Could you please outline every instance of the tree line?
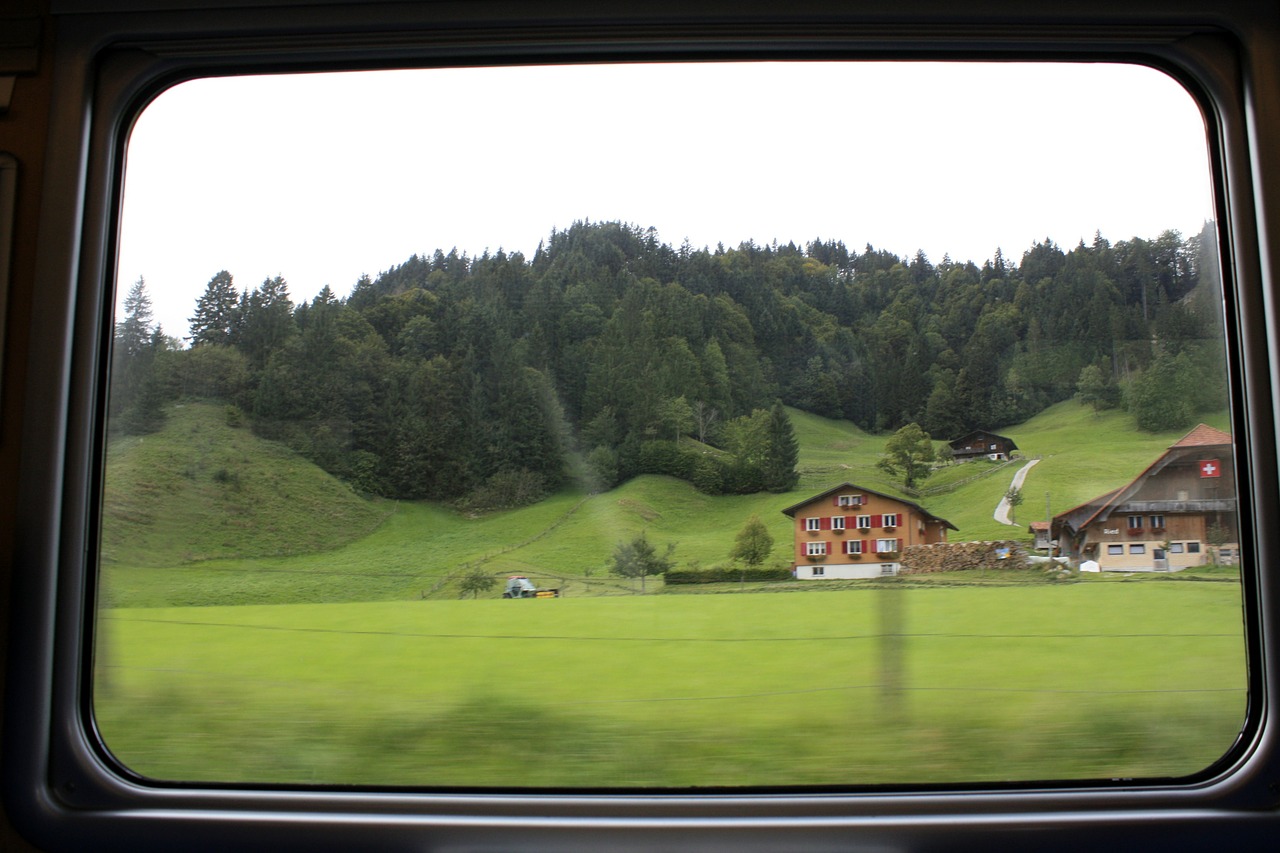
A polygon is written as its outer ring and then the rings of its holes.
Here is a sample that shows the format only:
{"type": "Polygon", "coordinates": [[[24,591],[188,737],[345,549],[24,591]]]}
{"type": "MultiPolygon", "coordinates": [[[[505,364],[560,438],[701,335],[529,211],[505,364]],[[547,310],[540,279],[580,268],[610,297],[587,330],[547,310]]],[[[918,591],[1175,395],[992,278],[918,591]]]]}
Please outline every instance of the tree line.
{"type": "Polygon", "coordinates": [[[1212,226],[1186,240],[1175,232],[1111,244],[1100,236],[1066,252],[1046,239],[1010,262],[999,251],[982,265],[899,256],[867,246],[861,254],[836,241],[696,249],[662,243],[654,231],[616,222],[580,222],[546,239],[532,257],[500,251],[475,257],[437,250],[358,280],[344,299],[327,287],[311,301],[294,303],[281,276],[241,291],[227,270],[212,276],[190,317],[189,346],[166,336],[152,322],[144,281],[134,284],[116,327],[108,424],[118,432],[155,430],[167,402],[185,397],[223,400],[245,414],[256,433],[285,443],[368,493],[499,506],[531,501],[571,479],[603,489],[643,472],[681,476],[709,493],[791,489],[795,482],[795,436],[782,403],[880,432],[916,422],[936,438],[1016,423],[1076,393],[1095,407],[1129,405],[1144,428],[1163,429],[1225,403],[1219,288],[1212,226]]]}

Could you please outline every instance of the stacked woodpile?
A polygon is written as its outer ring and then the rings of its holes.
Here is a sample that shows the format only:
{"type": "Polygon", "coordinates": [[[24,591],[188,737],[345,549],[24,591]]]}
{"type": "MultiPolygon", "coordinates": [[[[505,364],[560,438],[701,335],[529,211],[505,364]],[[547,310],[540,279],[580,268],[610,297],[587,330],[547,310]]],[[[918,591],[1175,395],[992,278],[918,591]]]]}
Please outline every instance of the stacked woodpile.
{"type": "Polygon", "coordinates": [[[988,542],[964,542],[909,546],[904,549],[901,561],[901,574],[948,572],[975,569],[1022,569],[1027,567],[1024,550],[1018,543],[1011,541],[992,541],[988,542]]]}

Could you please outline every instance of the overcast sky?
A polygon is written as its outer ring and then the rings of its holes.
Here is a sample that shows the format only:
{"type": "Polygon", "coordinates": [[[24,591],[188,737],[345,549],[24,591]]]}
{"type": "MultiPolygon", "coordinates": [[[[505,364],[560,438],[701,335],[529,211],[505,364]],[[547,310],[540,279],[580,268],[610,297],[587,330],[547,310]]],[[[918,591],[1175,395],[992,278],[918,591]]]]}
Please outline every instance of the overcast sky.
{"type": "Polygon", "coordinates": [[[663,242],[703,246],[838,239],[859,252],[867,244],[908,257],[921,248],[935,263],[944,256],[981,263],[999,247],[1012,259],[1046,236],[1067,250],[1098,231],[1113,242],[1175,229],[1189,237],[1212,215],[1204,123],[1193,101],[1173,80],[1154,70],[1114,65],[761,63],[432,70],[214,79],[184,83],[160,95],[140,116],[128,146],[117,292],[145,276],[157,319],[172,336],[188,335],[187,320],[211,276],[226,268],[242,290],[280,273],[295,301],[308,300],[326,284],[345,297],[362,272],[373,276],[413,255],[454,248],[471,255],[500,248],[532,255],[541,240],[578,220],[618,220],[656,229],[663,242]]]}

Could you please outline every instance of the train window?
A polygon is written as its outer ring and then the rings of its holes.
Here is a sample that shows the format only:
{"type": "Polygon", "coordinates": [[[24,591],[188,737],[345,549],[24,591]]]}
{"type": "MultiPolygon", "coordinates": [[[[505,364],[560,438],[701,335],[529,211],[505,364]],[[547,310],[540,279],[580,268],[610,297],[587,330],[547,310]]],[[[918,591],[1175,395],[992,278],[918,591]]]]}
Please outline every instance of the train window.
{"type": "Polygon", "coordinates": [[[1202,779],[1238,742],[1251,701],[1242,609],[1252,540],[1239,497],[1223,277],[1205,117],[1197,101],[1165,72],[1121,63],[719,62],[466,68],[204,78],[173,85],[142,110],[127,141],[102,469],[91,695],[95,730],[119,767],[155,783],[389,786],[442,790],[857,790],[873,786],[1063,784],[1202,779]]]}

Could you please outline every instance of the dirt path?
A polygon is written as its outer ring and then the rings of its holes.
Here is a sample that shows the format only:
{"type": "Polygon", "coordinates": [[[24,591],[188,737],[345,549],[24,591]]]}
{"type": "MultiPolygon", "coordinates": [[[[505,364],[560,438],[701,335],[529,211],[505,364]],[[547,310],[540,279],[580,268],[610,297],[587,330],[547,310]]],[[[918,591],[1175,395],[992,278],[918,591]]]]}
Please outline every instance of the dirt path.
{"type": "MultiPolygon", "coordinates": [[[[1002,497],[994,512],[994,517],[996,521],[1003,524],[1017,526],[1016,522],[1010,520],[1011,507],[1007,499],[1002,497]]],[[[1015,473],[1010,488],[1021,490],[1026,476],[1030,469],[1038,463],[1039,459],[1032,459],[1015,473]]]]}

